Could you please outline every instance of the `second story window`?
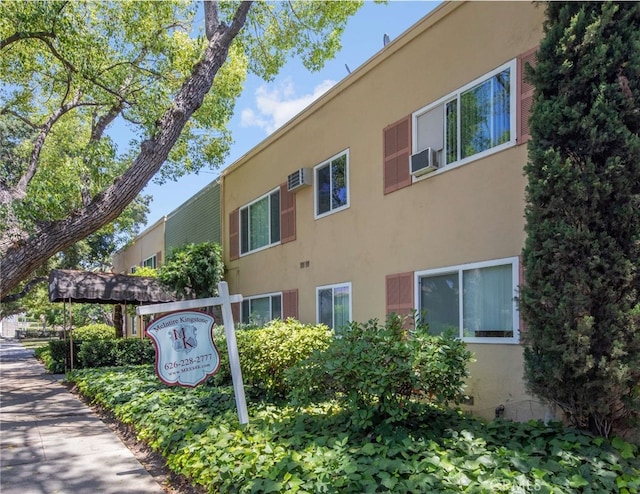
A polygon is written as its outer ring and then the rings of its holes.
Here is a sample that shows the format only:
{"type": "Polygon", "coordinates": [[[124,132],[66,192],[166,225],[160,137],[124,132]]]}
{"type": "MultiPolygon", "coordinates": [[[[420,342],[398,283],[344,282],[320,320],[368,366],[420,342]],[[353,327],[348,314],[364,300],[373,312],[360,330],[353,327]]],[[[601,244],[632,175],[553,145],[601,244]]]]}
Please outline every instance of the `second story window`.
{"type": "Polygon", "coordinates": [[[348,207],[349,203],[348,176],[348,150],[341,153],[318,165],[314,169],[315,181],[315,217],[317,218],[348,207]]]}
{"type": "Polygon", "coordinates": [[[240,209],[240,239],[241,255],[264,248],[280,242],[280,189],[278,188],[240,209]]]}
{"type": "Polygon", "coordinates": [[[436,154],[436,162],[438,168],[461,164],[477,159],[515,144],[516,130],[515,126],[516,120],[515,60],[501,66],[432,104],[414,113],[413,118],[414,135],[413,142],[413,152],[418,153],[428,148],[433,149],[436,154]]]}

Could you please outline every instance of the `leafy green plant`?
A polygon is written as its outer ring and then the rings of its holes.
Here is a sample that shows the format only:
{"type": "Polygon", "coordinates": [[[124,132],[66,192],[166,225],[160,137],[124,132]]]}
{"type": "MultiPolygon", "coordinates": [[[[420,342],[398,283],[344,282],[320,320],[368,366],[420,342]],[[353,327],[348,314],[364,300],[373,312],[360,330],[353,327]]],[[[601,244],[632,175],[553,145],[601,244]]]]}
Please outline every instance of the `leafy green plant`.
{"type": "MultiPolygon", "coordinates": [[[[290,318],[285,321],[273,320],[263,327],[254,329],[246,329],[235,332],[242,370],[244,383],[271,398],[284,397],[289,390],[288,383],[285,378],[285,372],[300,361],[310,356],[312,352],[327,349],[332,339],[332,334],[326,326],[305,324],[290,318]]],[[[219,376],[213,381],[217,383],[229,382],[230,377],[226,339],[219,328],[213,335],[221,357],[219,376]]]]}
{"type": "MultiPolygon", "coordinates": [[[[52,373],[61,373],[65,372],[66,368],[71,368],[71,354],[70,341],[68,340],[53,340],[48,343],[49,351],[49,356],[45,361],[45,368],[52,373]]],[[[73,340],[73,367],[76,368],[80,367],[80,362],[78,355],[82,342],[73,340]]]]}
{"type": "Polygon", "coordinates": [[[82,367],[93,367],[116,366],[148,364],[153,363],[155,358],[155,350],[150,340],[132,338],[130,339],[96,340],[86,340],[81,343],[78,358],[82,367]]]}
{"type": "Polygon", "coordinates": [[[224,267],[221,247],[218,243],[204,242],[199,244],[189,244],[173,249],[163,265],[159,268],[157,277],[165,285],[178,293],[189,294],[189,296],[203,298],[217,296],[218,285],[224,274],[224,267]]]}
{"type": "Polygon", "coordinates": [[[619,438],[608,440],[565,428],[559,423],[546,424],[536,421],[518,423],[502,420],[483,422],[456,411],[417,403],[410,425],[383,423],[369,430],[354,429],[350,420],[352,411],[333,401],[297,408],[258,401],[249,402],[250,424],[239,428],[231,387],[200,386],[196,388],[167,387],[158,380],[151,366],[77,370],[67,376],[87,398],[114,412],[118,419],[133,426],[142,440],[164,455],[170,468],[213,493],[296,492],[341,494],[370,492],[417,493],[510,493],[525,492],[560,493],[616,493],[637,494],[640,490],[640,461],[638,447],[619,438]]]}
{"type": "Polygon", "coordinates": [[[91,340],[97,340],[114,339],[116,336],[115,328],[106,324],[91,324],[73,329],[73,338],[80,341],[91,340]]]}
{"type": "Polygon", "coordinates": [[[115,360],[114,365],[119,366],[133,365],[150,364],[155,362],[155,349],[150,339],[143,339],[131,338],[129,339],[123,339],[115,340],[115,347],[114,352],[115,360]]]}
{"type": "Polygon", "coordinates": [[[448,335],[432,336],[425,325],[417,324],[414,330],[407,331],[404,318],[392,314],[383,325],[376,318],[363,323],[354,322],[325,350],[317,351],[307,359],[292,368],[286,375],[292,388],[291,397],[294,403],[306,403],[336,397],[343,401],[351,409],[353,423],[361,427],[369,427],[384,420],[395,422],[404,420],[410,415],[409,398],[416,395],[433,403],[446,404],[459,401],[463,396],[463,388],[471,355],[463,342],[448,335]]]}
{"type": "Polygon", "coordinates": [[[87,340],[82,342],[78,354],[78,358],[82,367],[98,367],[114,365],[114,360],[113,351],[115,344],[115,340],[99,340],[87,340]]]}

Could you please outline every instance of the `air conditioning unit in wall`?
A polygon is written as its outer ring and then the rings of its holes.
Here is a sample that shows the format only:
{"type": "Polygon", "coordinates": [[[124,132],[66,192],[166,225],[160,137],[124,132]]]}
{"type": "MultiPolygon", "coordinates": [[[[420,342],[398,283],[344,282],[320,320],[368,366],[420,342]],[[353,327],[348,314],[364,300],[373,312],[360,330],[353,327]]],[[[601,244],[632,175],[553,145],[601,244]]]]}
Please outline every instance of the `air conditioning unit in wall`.
{"type": "Polygon", "coordinates": [[[410,171],[412,176],[418,176],[435,171],[439,168],[437,161],[437,153],[434,149],[429,147],[418,153],[411,156],[410,165],[410,171]]]}
{"type": "Polygon", "coordinates": [[[291,192],[305,186],[311,185],[312,174],[312,170],[309,168],[301,168],[292,173],[288,175],[287,184],[287,190],[291,192]]]}

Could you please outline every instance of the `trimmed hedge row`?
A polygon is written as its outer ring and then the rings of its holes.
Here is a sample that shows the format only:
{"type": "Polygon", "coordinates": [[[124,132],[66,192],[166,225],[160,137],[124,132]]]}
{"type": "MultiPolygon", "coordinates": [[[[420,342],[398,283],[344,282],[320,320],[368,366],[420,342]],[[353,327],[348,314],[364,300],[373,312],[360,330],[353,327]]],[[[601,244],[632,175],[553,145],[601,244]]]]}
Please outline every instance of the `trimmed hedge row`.
{"type": "MultiPolygon", "coordinates": [[[[130,339],[94,339],[85,341],[73,340],[73,368],[153,364],[155,357],[155,350],[150,340],[130,339]]],[[[69,340],[53,340],[36,355],[39,359],[43,361],[47,370],[53,373],[62,373],[71,367],[71,353],[69,340]]]]}

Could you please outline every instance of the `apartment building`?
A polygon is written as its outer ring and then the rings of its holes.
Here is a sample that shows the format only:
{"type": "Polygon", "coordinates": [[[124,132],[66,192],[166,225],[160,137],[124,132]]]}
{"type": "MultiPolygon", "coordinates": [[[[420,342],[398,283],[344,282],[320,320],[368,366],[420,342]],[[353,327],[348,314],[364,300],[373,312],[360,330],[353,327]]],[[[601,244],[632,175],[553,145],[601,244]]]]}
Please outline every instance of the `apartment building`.
{"type": "Polygon", "coordinates": [[[135,272],[138,267],[150,267],[155,269],[159,267],[163,261],[164,254],[166,217],[163,217],[157,221],[138,235],[129,245],[115,253],[112,259],[112,272],[120,274],[131,274],[135,272]]]}
{"type": "Polygon", "coordinates": [[[468,382],[469,408],[477,414],[493,418],[496,408],[504,407],[504,417],[520,420],[543,417],[546,409],[524,390],[521,334],[525,331],[517,307],[518,287],[523,277],[520,256],[524,241],[524,205],[527,120],[532,90],[522,77],[524,63],[530,61],[542,35],[544,8],[528,2],[454,2],[441,5],[221,174],[222,243],[230,291],[246,297],[237,314],[241,321],[261,322],[278,317],[295,317],[305,322],[322,322],[338,331],[350,320],[384,319],[389,312],[423,311],[433,332],[454,331],[476,355],[468,382]]]}

